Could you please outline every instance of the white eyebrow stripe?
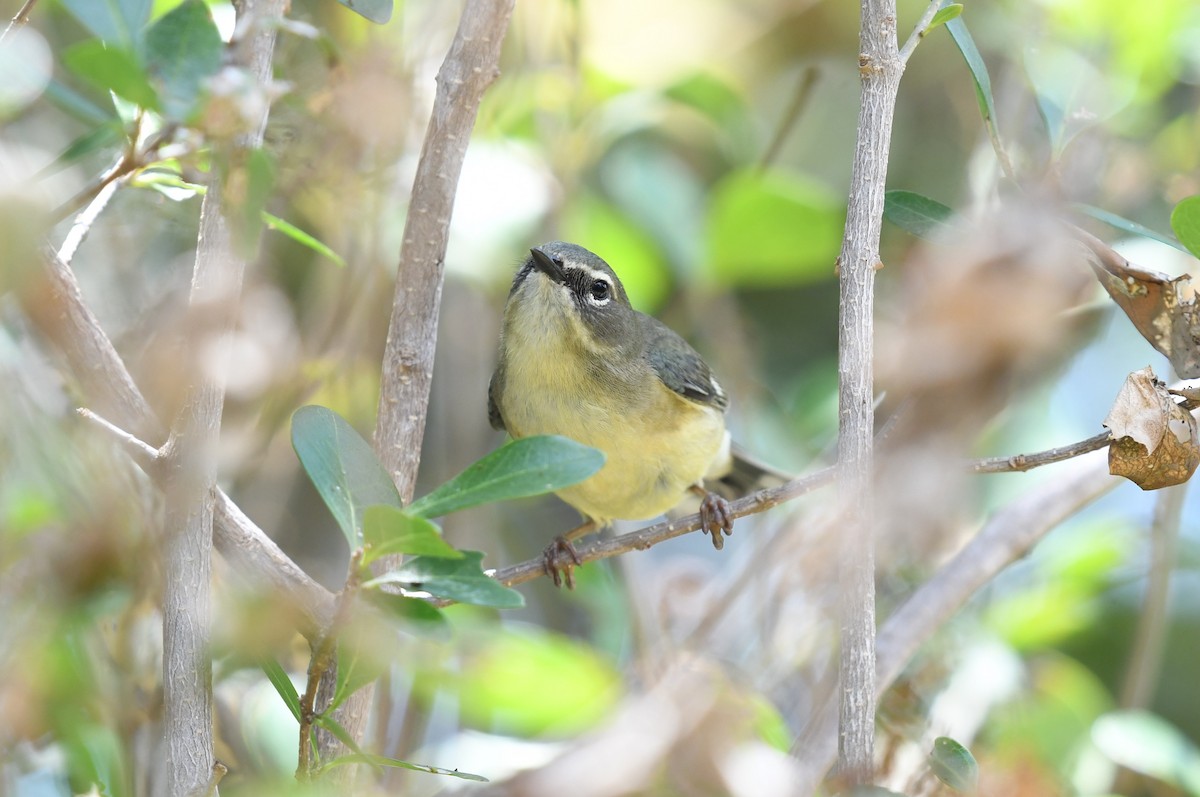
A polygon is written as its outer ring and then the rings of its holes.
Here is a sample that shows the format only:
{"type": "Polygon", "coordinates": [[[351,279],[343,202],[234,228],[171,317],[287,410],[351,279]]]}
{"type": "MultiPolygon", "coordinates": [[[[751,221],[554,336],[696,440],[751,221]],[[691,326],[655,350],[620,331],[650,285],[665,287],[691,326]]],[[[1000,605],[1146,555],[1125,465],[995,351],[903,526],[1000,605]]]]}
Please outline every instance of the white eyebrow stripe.
{"type": "Polygon", "coordinates": [[[573,264],[566,267],[566,270],[575,270],[583,272],[587,274],[594,280],[603,280],[611,285],[612,279],[608,274],[600,270],[594,269],[587,266],[577,264],[573,264]]]}

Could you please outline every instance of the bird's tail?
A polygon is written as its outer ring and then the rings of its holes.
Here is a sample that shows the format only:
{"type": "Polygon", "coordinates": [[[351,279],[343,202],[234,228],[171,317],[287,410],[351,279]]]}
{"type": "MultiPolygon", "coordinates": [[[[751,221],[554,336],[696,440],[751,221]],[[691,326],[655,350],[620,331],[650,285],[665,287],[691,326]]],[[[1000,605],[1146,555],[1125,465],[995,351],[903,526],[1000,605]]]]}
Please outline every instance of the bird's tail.
{"type": "Polygon", "coordinates": [[[734,445],[731,452],[732,458],[731,471],[714,482],[706,482],[706,486],[728,499],[733,499],[748,495],[758,490],[781,485],[793,479],[794,475],[781,470],[756,458],[734,445]]]}

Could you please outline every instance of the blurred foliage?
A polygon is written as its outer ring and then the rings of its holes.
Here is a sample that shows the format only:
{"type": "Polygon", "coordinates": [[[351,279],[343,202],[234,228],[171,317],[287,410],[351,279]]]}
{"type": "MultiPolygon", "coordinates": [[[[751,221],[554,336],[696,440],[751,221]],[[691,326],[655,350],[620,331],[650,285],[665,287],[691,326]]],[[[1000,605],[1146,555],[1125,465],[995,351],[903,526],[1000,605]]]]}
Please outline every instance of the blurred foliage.
{"type": "MultiPolygon", "coordinates": [[[[498,80],[486,94],[456,199],[432,400],[416,506],[401,508],[363,439],[373,427],[396,256],[437,70],[457,23],[460,3],[296,0],[279,34],[274,85],[259,86],[225,62],[235,12],[225,0],[43,0],[0,47],[0,536],[0,794],[160,794],[158,544],[161,509],[145,478],[72,410],[87,403],[36,320],[39,247],[61,244],[99,176],[133,152],[141,158],[73,259],[83,293],[159,414],[169,420],[204,332],[183,323],[202,185],[222,179],[243,243],[268,226],[248,277],[233,342],[220,465],[222,485],[301,566],[334,590],[344,585],[350,548],[420,555],[364,590],[363,620],[346,627],[338,700],[383,672],[392,704],[371,751],[498,779],[543,765],[565,746],[635,739],[602,762],[652,793],[766,794],[787,775],[786,752],[832,687],[835,571],[823,496],[746,520],[721,559],[691,537],[578,571],[574,594],[523,586],[523,609],[482,571],[530,557],[578,520],[553,499],[477,504],[541,491],[492,488],[475,463],[501,443],[486,421],[486,392],[506,290],[528,247],[549,239],[577,240],[613,264],[637,308],[657,314],[698,346],[731,395],[734,437],[763,460],[797,470],[829,459],[836,440],[837,260],[858,115],[857,6],[827,2],[524,0],[516,5],[498,80]],[[273,102],[265,149],[238,163],[213,155],[265,102],[273,102]],[[381,588],[395,582],[493,605],[438,610],[381,588]],[[291,449],[288,418],[313,403],[331,408],[324,425],[291,449]],[[663,685],[680,669],[707,677],[676,695],[663,685]]],[[[1191,1],[1043,0],[949,5],[906,67],[893,134],[877,313],[892,321],[927,284],[946,220],[980,230],[1003,198],[1085,225],[1142,267],[1195,275],[1200,181],[1200,15],[1191,1]]],[[[977,758],[981,794],[1197,794],[1200,693],[1193,675],[1200,629],[1196,496],[1185,509],[1162,658],[1149,706],[1120,703],[1147,589],[1149,501],[1127,486],[1053,536],[986,590],[912,666],[892,696],[903,712],[880,731],[887,747],[918,762],[905,781],[900,754],[888,758],[889,793],[913,793],[936,735],[961,740],[977,758]]],[[[221,790],[236,795],[323,793],[295,783],[296,720],[278,694],[302,688],[310,651],[294,632],[294,608],[222,573],[214,610],[219,757],[232,768],[221,790]]],[[[1126,372],[1160,360],[1119,314],[1062,336],[1040,369],[995,368],[973,383],[998,407],[972,432],[997,454],[1048,448],[1093,434],[1126,372]]],[[[986,477],[957,492],[944,468],[913,457],[905,467],[944,508],[926,537],[883,541],[904,554],[881,562],[881,606],[895,606],[994,507],[1050,474],[986,477]]],[[[1020,317],[1045,286],[1017,268],[1030,301],[966,318],[1020,317]]],[[[430,794],[447,780],[408,772],[388,793],[430,794]]],[[[904,37],[926,4],[901,0],[898,27],[904,37]]],[[[987,359],[986,334],[954,342],[987,359]]],[[[882,401],[879,426],[900,414],[894,392],[882,401]]],[[[888,520],[926,517],[908,507],[881,511],[888,520]]],[[[525,487],[547,474],[530,466],[525,487]]]]}

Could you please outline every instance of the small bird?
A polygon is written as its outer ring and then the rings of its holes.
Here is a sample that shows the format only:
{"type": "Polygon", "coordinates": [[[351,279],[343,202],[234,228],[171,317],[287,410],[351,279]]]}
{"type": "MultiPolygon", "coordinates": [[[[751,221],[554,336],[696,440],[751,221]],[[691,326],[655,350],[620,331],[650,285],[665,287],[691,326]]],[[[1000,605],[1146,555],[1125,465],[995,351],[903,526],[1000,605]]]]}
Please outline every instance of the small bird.
{"type": "Polygon", "coordinates": [[[560,241],[534,247],[516,274],[506,303],[499,348],[499,362],[488,386],[489,423],[516,438],[546,434],[563,435],[604,452],[607,458],[600,472],[556,494],[585,517],[583,525],[556,538],[544,553],[545,569],[558,586],[565,572],[567,587],[573,587],[572,567],[581,563],[570,541],[619,519],[636,520],[657,516],[679,505],[690,491],[703,496],[700,509],[704,530],[719,550],[733,527],[728,501],[705,488],[703,483],[730,475],[735,461],[723,417],[729,399],[701,356],[677,334],[657,320],[633,309],[617,275],[602,258],[580,246],[560,241]]]}

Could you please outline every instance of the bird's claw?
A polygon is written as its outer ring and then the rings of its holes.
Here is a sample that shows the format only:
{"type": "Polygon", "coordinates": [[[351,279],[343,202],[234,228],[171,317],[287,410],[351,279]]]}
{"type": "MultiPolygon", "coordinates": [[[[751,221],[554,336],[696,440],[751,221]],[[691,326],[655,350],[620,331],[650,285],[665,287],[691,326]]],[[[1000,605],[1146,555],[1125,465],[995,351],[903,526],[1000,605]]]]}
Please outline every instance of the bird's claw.
{"type": "Polygon", "coordinates": [[[724,536],[732,535],[733,523],[732,508],[727,500],[713,492],[706,492],[700,504],[701,529],[705,533],[710,535],[714,549],[721,550],[724,544],[724,536]]]}
{"type": "Polygon", "coordinates": [[[543,567],[545,571],[552,579],[555,586],[560,587],[565,583],[568,589],[573,590],[575,585],[573,574],[574,567],[583,564],[574,546],[565,536],[559,535],[543,550],[543,567]]]}

